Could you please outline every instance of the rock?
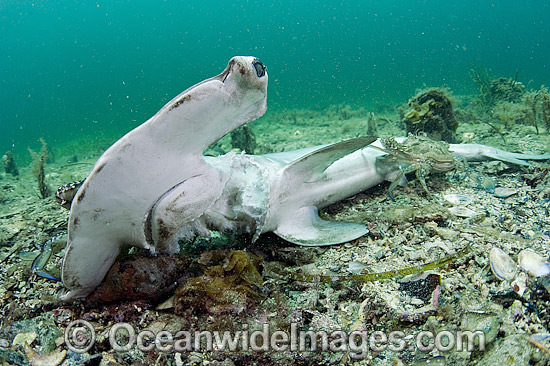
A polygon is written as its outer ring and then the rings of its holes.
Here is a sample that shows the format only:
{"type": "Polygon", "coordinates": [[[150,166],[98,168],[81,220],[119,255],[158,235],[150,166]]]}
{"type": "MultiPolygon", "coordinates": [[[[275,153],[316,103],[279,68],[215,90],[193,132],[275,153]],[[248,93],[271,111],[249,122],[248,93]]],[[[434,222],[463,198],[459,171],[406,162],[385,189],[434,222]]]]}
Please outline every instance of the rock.
{"type": "Polygon", "coordinates": [[[494,347],[486,352],[478,364],[478,366],[522,366],[529,365],[532,357],[531,352],[531,347],[528,343],[525,334],[515,334],[506,337],[494,347]]]}
{"type": "Polygon", "coordinates": [[[184,276],[190,264],[191,260],[181,256],[166,256],[148,257],[129,255],[117,262],[112,266],[103,282],[86,300],[88,304],[92,305],[124,300],[135,300],[160,301],[176,288],[178,279],[184,276]]]}
{"type": "MultiPolygon", "coordinates": [[[[493,342],[496,338],[499,330],[500,324],[500,320],[496,314],[488,313],[466,313],[463,318],[462,321],[461,329],[471,331],[473,332],[478,331],[482,331],[485,335],[485,344],[488,345],[493,342]]],[[[478,345],[476,343],[476,348],[478,345]]]]}

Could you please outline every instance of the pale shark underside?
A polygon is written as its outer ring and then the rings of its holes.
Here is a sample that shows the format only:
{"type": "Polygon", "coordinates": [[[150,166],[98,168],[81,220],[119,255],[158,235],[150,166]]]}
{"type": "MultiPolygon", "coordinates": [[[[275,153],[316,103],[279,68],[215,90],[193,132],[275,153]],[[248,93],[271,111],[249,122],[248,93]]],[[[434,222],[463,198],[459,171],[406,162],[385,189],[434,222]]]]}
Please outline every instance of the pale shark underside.
{"type": "MultiPolygon", "coordinates": [[[[72,201],[68,227],[68,239],[62,267],[62,281],[69,291],[61,297],[66,300],[86,296],[98,286],[121,251],[131,246],[148,249],[153,253],[173,253],[177,251],[179,241],[209,235],[209,230],[249,233],[255,241],[261,233],[272,232],[295,244],[312,246],[343,243],[357,238],[369,232],[363,224],[324,221],[318,216],[318,209],[370,188],[395,175],[396,165],[384,163],[379,157],[385,155],[383,151],[365,147],[372,143],[380,145],[375,137],[362,137],[333,144],[277,154],[253,155],[231,153],[217,157],[203,157],[203,150],[231,131],[263,115],[266,109],[268,75],[263,64],[255,57],[233,57],[223,72],[188,89],[169,102],[153,117],[120,139],[102,155],[72,201]]],[[[481,145],[450,145],[450,150],[471,160],[493,158],[519,163],[524,159],[542,159],[550,156],[513,154],[481,145]]]]}

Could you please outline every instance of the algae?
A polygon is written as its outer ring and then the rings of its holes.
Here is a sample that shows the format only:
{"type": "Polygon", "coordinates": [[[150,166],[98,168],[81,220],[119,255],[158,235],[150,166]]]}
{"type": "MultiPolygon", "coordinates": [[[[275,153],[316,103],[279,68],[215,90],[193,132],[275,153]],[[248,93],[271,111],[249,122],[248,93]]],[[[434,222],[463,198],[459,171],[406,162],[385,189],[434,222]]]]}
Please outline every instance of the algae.
{"type": "Polygon", "coordinates": [[[231,139],[231,144],[233,148],[241,151],[245,151],[248,154],[254,154],[256,147],[256,140],[255,135],[252,129],[249,125],[244,125],[230,133],[231,139]]]}
{"type": "Polygon", "coordinates": [[[531,117],[536,128],[538,134],[539,133],[538,122],[539,120],[543,122],[547,132],[550,132],[550,94],[547,89],[543,84],[540,89],[540,90],[531,92],[525,95],[524,104],[531,108],[531,117]]]}
{"type": "Polygon", "coordinates": [[[488,69],[484,68],[472,68],[470,71],[470,77],[474,83],[478,84],[479,90],[479,96],[478,96],[480,104],[486,107],[491,107],[498,102],[520,102],[526,91],[525,85],[517,80],[518,74],[513,78],[497,77],[499,78],[492,78],[489,73],[488,69]]]}
{"type": "Polygon", "coordinates": [[[423,133],[434,140],[442,140],[452,143],[456,142],[456,137],[455,132],[458,127],[458,123],[454,115],[453,108],[453,102],[448,92],[441,88],[430,88],[419,92],[419,93],[409,100],[406,108],[400,108],[400,116],[405,124],[407,133],[411,133],[416,134],[423,133]]]}
{"type": "Polygon", "coordinates": [[[276,272],[277,274],[285,276],[293,280],[304,282],[318,282],[329,283],[351,281],[360,281],[365,282],[376,281],[395,278],[419,273],[450,265],[471,252],[469,245],[467,247],[453,254],[434,261],[419,265],[400,269],[381,272],[352,275],[316,275],[292,272],[285,274],[276,272]]]}
{"type": "Polygon", "coordinates": [[[18,176],[19,172],[14,158],[12,153],[8,150],[2,158],[2,161],[4,169],[5,172],[12,175],[13,176],[18,176]]]}
{"type": "Polygon", "coordinates": [[[32,159],[32,167],[33,175],[35,176],[41,197],[43,199],[47,197],[52,193],[51,190],[45,182],[45,164],[49,157],[49,152],[48,147],[44,139],[40,138],[41,148],[38,154],[29,147],[28,150],[31,155],[32,159]]]}
{"type": "MultiPolygon", "coordinates": [[[[531,125],[535,125],[535,120],[533,116],[532,109],[528,106],[523,104],[517,103],[508,102],[504,101],[498,103],[494,106],[492,116],[499,121],[505,126],[503,127],[507,129],[511,128],[514,124],[518,124],[522,123],[531,125]]],[[[538,127],[537,130],[538,133],[538,127]]]]}
{"type": "Polygon", "coordinates": [[[198,263],[205,265],[203,276],[189,278],[186,283],[176,290],[174,298],[174,313],[180,315],[190,315],[199,313],[222,314],[239,314],[255,304],[257,299],[264,299],[260,292],[263,285],[263,279],[259,272],[260,258],[241,250],[231,251],[221,250],[203,253],[198,263]]]}

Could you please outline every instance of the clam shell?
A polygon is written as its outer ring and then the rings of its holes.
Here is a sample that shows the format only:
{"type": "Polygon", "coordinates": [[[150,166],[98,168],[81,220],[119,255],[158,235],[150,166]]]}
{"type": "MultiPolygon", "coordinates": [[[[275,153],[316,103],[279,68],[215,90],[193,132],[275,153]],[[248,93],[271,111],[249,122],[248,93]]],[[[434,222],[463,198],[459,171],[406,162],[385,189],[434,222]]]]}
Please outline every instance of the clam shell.
{"type": "Polygon", "coordinates": [[[456,216],[468,218],[478,215],[478,213],[466,207],[462,206],[457,206],[449,208],[449,211],[456,216]]]}
{"type": "Polygon", "coordinates": [[[468,196],[459,194],[447,194],[443,196],[446,201],[454,205],[460,205],[465,206],[471,203],[472,199],[468,196]]]}
{"type": "Polygon", "coordinates": [[[520,252],[518,256],[518,260],[520,267],[531,275],[537,277],[541,277],[550,275],[550,263],[546,262],[542,257],[530,249],[525,249],[520,252]]]}
{"type": "Polygon", "coordinates": [[[493,247],[490,252],[489,257],[492,271],[495,275],[497,277],[503,280],[512,280],[515,278],[517,271],[517,266],[515,262],[503,251],[499,248],[493,247]]]}

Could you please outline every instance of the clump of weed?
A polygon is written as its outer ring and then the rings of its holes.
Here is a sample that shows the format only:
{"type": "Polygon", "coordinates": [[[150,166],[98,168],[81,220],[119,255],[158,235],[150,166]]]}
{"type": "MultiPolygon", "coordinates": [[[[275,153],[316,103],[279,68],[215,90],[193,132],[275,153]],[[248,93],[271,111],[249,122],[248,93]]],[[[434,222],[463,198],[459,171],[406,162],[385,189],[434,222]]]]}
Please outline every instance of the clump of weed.
{"type": "Polygon", "coordinates": [[[15,162],[15,160],[12,153],[9,151],[5,153],[6,154],[2,157],[2,161],[5,172],[10,174],[14,176],[18,176],[19,174],[17,166],[15,162]]]}
{"type": "Polygon", "coordinates": [[[45,172],[44,167],[49,155],[48,147],[44,139],[40,138],[41,146],[40,152],[38,153],[29,148],[28,149],[29,153],[31,154],[32,162],[33,173],[36,178],[40,194],[43,199],[47,197],[52,193],[50,189],[45,182],[45,172]]]}

